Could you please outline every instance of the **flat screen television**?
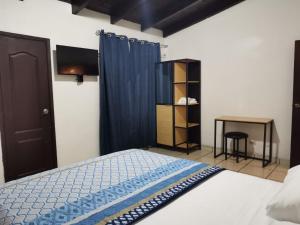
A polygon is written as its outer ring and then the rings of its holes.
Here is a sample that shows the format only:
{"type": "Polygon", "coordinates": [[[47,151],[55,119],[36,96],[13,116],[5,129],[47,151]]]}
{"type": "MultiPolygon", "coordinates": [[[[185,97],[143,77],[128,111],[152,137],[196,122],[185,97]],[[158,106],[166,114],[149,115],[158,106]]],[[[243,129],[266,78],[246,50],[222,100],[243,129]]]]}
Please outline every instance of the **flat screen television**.
{"type": "Polygon", "coordinates": [[[57,45],[56,48],[57,66],[57,70],[58,74],[63,75],[78,75],[82,77],[82,75],[97,76],[99,75],[98,60],[98,51],[96,50],[81,48],[67,46],[57,45]]]}

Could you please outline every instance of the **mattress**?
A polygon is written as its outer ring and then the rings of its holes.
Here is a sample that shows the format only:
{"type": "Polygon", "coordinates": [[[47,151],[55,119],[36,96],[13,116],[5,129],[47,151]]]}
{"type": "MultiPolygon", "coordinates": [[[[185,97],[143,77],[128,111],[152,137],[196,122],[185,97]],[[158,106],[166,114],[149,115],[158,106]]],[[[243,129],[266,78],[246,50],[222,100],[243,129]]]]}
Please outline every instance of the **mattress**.
{"type": "Polygon", "coordinates": [[[224,171],[220,168],[198,162],[176,158],[136,149],[132,149],[107,155],[62,168],[53,170],[7,183],[0,187],[0,224],[10,225],[14,224],[23,225],[72,225],[118,225],[122,224],[155,225],[179,224],[200,225],[217,225],[221,224],[236,225],[270,225],[287,225],[292,223],[280,223],[266,217],[265,206],[283,184],[229,171],[224,171]]]}
{"type": "Polygon", "coordinates": [[[138,223],[138,225],[164,225],[168,224],[177,225],[181,225],[185,224],[192,225],[200,225],[198,224],[208,225],[290,225],[294,223],[276,221],[266,216],[266,206],[270,199],[275,195],[282,185],[282,183],[259,178],[226,170],[213,177],[206,182],[190,191],[188,194],[182,196],[161,210],[156,212],[138,223]]]}
{"type": "Polygon", "coordinates": [[[131,224],[141,219],[182,195],[194,186],[199,185],[222,170],[221,168],[213,167],[203,163],[177,158],[136,149],[132,149],[103,156],[67,167],[56,169],[8,183],[0,187],[0,224],[10,225],[14,224],[23,225],[98,225],[131,224]]]}

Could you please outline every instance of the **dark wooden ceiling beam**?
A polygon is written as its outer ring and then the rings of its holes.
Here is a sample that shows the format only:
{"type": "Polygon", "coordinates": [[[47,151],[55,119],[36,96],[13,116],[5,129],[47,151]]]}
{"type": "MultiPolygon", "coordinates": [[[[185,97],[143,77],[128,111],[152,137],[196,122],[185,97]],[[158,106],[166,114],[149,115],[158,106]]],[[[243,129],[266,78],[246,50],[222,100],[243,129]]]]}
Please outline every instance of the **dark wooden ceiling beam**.
{"type": "Polygon", "coordinates": [[[158,12],[154,12],[152,16],[148,18],[148,17],[143,19],[143,21],[141,21],[141,30],[144,31],[151,27],[155,26],[155,25],[171,16],[181,10],[198,1],[200,0],[180,0],[175,3],[171,4],[170,7],[165,8],[161,10],[158,12]]]}
{"type": "Polygon", "coordinates": [[[58,0],[72,4],[72,13],[77,14],[84,8],[111,15],[111,23],[114,24],[123,19],[131,21],[135,23],[140,23],[142,31],[152,27],[163,30],[164,37],[166,37],[195,24],[229,8],[246,0],[58,0]]]}
{"type": "Polygon", "coordinates": [[[111,19],[111,24],[114,24],[125,18],[127,14],[131,12],[135,9],[144,4],[146,4],[147,0],[120,0],[122,1],[118,1],[118,3],[112,7],[111,14],[110,13],[111,19]]]}
{"type": "Polygon", "coordinates": [[[91,0],[71,0],[72,10],[72,14],[76,14],[75,15],[77,14],[82,10],[87,7],[87,6],[90,1],[91,0]]]}
{"type": "Polygon", "coordinates": [[[186,28],[202,21],[223,11],[233,6],[242,2],[246,0],[223,0],[221,1],[217,1],[210,5],[211,6],[208,5],[202,9],[200,10],[194,10],[190,13],[186,13],[186,16],[181,18],[177,21],[168,26],[163,29],[163,36],[166,37],[171,35],[186,28]]]}

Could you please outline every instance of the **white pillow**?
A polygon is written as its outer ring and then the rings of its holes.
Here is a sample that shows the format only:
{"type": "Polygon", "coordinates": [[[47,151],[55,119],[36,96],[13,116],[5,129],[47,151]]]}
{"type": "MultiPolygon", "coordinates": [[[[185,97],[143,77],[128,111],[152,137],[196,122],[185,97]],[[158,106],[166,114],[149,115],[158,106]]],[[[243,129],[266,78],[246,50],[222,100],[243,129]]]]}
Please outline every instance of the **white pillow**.
{"type": "Polygon", "coordinates": [[[297,166],[290,169],[285,179],[282,187],[279,192],[275,195],[271,201],[267,206],[266,211],[267,209],[267,215],[277,220],[282,221],[287,221],[296,223],[300,223],[300,166],[297,166]]]}

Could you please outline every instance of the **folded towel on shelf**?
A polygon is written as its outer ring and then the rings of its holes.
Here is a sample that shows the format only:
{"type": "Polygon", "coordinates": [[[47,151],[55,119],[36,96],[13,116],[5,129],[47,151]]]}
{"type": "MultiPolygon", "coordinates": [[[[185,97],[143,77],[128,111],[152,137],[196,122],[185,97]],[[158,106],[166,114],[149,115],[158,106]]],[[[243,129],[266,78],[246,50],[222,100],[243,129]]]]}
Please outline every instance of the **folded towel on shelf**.
{"type": "Polygon", "coordinates": [[[195,98],[191,98],[187,97],[189,98],[183,97],[182,97],[178,100],[177,104],[182,105],[186,105],[187,104],[186,101],[188,98],[188,105],[197,104],[198,104],[197,100],[195,98]]]}

